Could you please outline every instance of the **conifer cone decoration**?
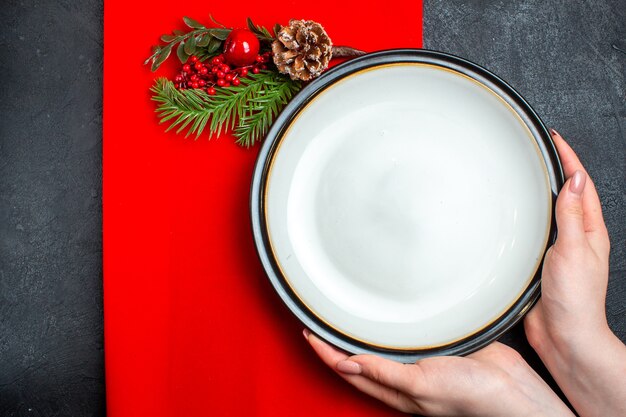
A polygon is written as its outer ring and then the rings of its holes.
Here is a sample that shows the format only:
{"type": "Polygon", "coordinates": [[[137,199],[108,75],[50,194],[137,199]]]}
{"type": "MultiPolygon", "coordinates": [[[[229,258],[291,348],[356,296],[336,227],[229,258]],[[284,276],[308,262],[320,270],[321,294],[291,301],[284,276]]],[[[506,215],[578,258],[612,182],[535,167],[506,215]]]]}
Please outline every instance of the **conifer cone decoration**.
{"type": "Polygon", "coordinates": [[[333,52],[331,40],[323,28],[319,23],[309,20],[299,20],[291,19],[288,26],[283,27],[276,35],[277,39],[272,42],[273,59],[279,71],[290,76],[294,80],[308,81],[318,76],[327,68],[333,52]]]}

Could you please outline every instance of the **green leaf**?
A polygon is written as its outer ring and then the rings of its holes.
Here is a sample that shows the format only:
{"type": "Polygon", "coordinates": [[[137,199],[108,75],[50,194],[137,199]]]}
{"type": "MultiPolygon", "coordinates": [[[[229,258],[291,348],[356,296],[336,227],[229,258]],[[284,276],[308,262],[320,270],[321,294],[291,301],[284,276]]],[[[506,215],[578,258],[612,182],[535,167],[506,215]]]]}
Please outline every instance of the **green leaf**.
{"type": "Polygon", "coordinates": [[[170,42],[177,38],[175,37],[177,36],[167,34],[163,34],[160,39],[164,42],[170,42]]]}
{"type": "Polygon", "coordinates": [[[211,36],[209,43],[207,47],[207,52],[210,54],[217,52],[220,48],[223,42],[216,38],[212,37],[211,36]]]}
{"type": "Polygon", "coordinates": [[[144,65],[148,65],[147,64],[155,59],[155,55],[156,56],[158,51],[155,52],[149,57],[144,61],[144,65]]]}
{"type": "Polygon", "coordinates": [[[195,53],[196,47],[196,42],[195,37],[192,36],[187,39],[185,43],[184,48],[185,53],[189,55],[193,55],[195,53]]]}
{"type": "Polygon", "coordinates": [[[185,32],[177,29],[175,30],[173,30],[174,35],[178,36],[182,36],[185,35],[185,32]]]}
{"type": "Polygon", "coordinates": [[[183,19],[186,25],[194,29],[203,29],[206,27],[193,19],[185,16],[183,19]]]}
{"type": "Polygon", "coordinates": [[[207,47],[209,43],[212,38],[209,34],[205,34],[196,38],[196,45],[199,47],[207,47]]]}
{"type": "Polygon", "coordinates": [[[169,56],[171,52],[172,47],[172,44],[169,45],[165,47],[156,55],[151,68],[152,71],[156,71],[159,67],[169,56]]]}
{"type": "Polygon", "coordinates": [[[265,38],[265,40],[273,40],[273,36],[271,34],[266,28],[262,27],[260,27],[260,30],[263,35],[265,38]]]}
{"type": "Polygon", "coordinates": [[[247,21],[247,25],[250,30],[251,31],[262,41],[272,41],[274,38],[267,29],[261,26],[258,26],[254,24],[252,20],[248,16],[247,21]]]}
{"type": "Polygon", "coordinates": [[[209,33],[214,37],[222,41],[226,39],[232,30],[230,29],[213,28],[208,30],[208,34],[209,33]]]}
{"type": "Polygon", "coordinates": [[[250,30],[254,33],[258,33],[258,30],[256,26],[253,22],[251,18],[249,17],[245,20],[247,21],[247,25],[249,29],[250,30]]]}
{"type": "Polygon", "coordinates": [[[180,62],[184,64],[188,60],[189,56],[185,51],[185,42],[183,41],[181,42],[180,42],[177,48],[177,55],[180,61],[180,62]]]}

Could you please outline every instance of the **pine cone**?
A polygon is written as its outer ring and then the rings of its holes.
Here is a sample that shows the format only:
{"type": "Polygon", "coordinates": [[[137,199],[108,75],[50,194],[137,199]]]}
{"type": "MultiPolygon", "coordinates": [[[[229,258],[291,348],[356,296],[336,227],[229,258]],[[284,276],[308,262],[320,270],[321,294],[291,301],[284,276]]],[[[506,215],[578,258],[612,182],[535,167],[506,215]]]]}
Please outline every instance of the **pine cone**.
{"type": "Polygon", "coordinates": [[[291,19],[288,26],[283,27],[277,34],[277,39],[272,43],[273,59],[280,72],[288,75],[294,80],[307,81],[318,76],[327,68],[332,55],[332,42],[322,26],[318,23],[310,20],[299,20],[291,19]]]}

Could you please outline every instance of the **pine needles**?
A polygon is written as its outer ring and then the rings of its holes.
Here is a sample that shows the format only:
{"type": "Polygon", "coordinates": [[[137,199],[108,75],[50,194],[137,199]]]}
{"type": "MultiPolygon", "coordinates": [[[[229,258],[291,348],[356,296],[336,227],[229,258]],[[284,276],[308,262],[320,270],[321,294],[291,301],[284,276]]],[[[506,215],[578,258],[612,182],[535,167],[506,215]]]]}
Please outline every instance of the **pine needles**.
{"type": "Polygon", "coordinates": [[[158,78],[151,89],[154,94],[152,99],[158,103],[156,111],[161,123],[170,123],[166,131],[176,129],[176,134],[186,130],[186,137],[193,135],[199,137],[204,130],[208,129],[210,135],[218,137],[227,130],[233,131],[239,145],[249,147],[264,137],[278,114],[291,99],[301,88],[301,83],[281,74],[270,71],[263,71],[258,74],[253,74],[246,78],[241,78],[240,85],[227,88],[216,88],[216,95],[210,96],[204,91],[199,89],[191,89],[177,90],[173,83],[165,78],[158,78]]]}

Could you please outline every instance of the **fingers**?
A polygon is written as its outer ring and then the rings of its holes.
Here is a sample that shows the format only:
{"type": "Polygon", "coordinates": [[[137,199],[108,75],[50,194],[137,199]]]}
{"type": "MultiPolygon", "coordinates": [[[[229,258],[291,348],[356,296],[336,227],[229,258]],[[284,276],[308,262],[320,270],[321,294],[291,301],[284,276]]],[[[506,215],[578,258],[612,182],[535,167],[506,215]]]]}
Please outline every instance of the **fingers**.
{"type": "MultiPolygon", "coordinates": [[[[584,215],[584,226],[585,232],[592,234],[592,238],[598,240],[606,240],[608,245],[608,238],[606,235],[606,228],[604,223],[600,201],[597,192],[593,183],[587,175],[582,204],[584,215]]],[[[566,178],[572,177],[576,171],[582,171],[586,174],[585,169],[573,150],[565,141],[559,133],[551,128],[551,134],[558,151],[566,178]]]]}
{"type": "MultiPolygon", "coordinates": [[[[305,330],[305,337],[314,350],[326,365],[337,372],[341,377],[361,391],[383,402],[389,406],[405,412],[412,412],[416,411],[416,407],[405,394],[369,378],[366,373],[363,373],[363,368],[361,364],[353,361],[351,357],[327,344],[311,333],[305,330]]],[[[367,355],[363,355],[359,357],[362,358],[367,355]]]]}
{"type": "Polygon", "coordinates": [[[395,389],[403,391],[412,391],[415,386],[415,379],[420,376],[408,366],[373,355],[361,355],[349,356],[337,350],[324,342],[312,334],[308,334],[308,341],[319,356],[328,366],[345,375],[360,375],[379,384],[395,389]]]}
{"type": "Polygon", "coordinates": [[[557,149],[563,168],[566,178],[572,176],[575,171],[580,170],[585,171],[585,169],[577,156],[574,151],[558,132],[554,129],[550,129],[551,134],[555,145],[557,149]]]}
{"type": "Polygon", "coordinates": [[[585,188],[587,175],[582,170],[577,170],[566,182],[557,199],[556,206],[556,218],[558,229],[558,237],[555,246],[559,251],[564,250],[569,251],[581,247],[581,245],[586,245],[586,236],[584,223],[583,192],[585,188]]]}
{"type": "Polygon", "coordinates": [[[423,376],[419,367],[415,365],[406,365],[379,357],[374,355],[357,355],[350,357],[349,361],[358,365],[360,374],[380,384],[403,392],[412,393],[420,392],[419,387],[421,381],[423,381],[423,376]]]}
{"type": "Polygon", "coordinates": [[[306,328],[303,332],[305,338],[324,363],[333,369],[335,369],[338,362],[346,360],[350,357],[346,354],[336,349],[323,341],[313,334],[306,328]]]}

